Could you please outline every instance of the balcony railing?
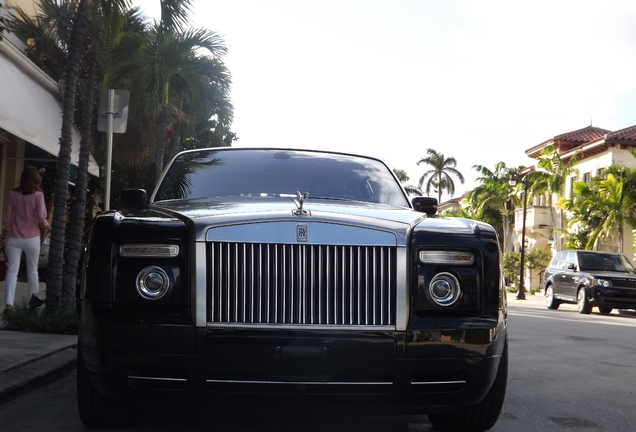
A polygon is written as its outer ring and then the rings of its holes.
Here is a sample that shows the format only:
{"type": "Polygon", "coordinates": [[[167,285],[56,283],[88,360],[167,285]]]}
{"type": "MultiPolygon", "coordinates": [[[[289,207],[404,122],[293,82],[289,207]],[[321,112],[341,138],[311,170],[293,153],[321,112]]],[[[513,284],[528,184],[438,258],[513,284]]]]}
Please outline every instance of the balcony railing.
{"type": "MultiPolygon", "coordinates": [[[[526,215],[526,229],[546,228],[551,229],[553,224],[551,214],[550,207],[548,206],[528,205],[526,215]]],[[[522,231],[523,223],[523,208],[519,208],[515,210],[515,230],[522,231]]]]}

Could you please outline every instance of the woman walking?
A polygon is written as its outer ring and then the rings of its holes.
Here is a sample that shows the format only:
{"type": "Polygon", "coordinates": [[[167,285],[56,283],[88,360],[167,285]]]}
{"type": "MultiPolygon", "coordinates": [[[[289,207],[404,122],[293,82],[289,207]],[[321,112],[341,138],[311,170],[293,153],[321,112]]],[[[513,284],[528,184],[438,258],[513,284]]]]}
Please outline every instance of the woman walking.
{"type": "Polygon", "coordinates": [[[26,166],[22,173],[20,183],[17,188],[10,191],[8,203],[4,214],[2,238],[0,245],[5,247],[6,253],[8,259],[5,290],[5,313],[13,308],[17,279],[22,253],[26,256],[27,277],[30,302],[31,306],[39,306],[44,302],[36,296],[39,290],[38,269],[38,262],[40,251],[40,228],[46,231],[50,230],[47,217],[43,194],[41,190],[41,178],[36,168],[32,166],[26,166]]]}

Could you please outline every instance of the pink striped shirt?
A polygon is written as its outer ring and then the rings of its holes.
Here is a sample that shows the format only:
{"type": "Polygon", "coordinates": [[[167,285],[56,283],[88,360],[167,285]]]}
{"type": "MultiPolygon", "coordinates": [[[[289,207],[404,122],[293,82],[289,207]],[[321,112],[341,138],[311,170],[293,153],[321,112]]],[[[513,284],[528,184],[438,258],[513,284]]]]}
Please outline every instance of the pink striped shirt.
{"type": "Polygon", "coordinates": [[[3,223],[3,228],[8,230],[8,235],[15,238],[28,239],[40,236],[40,232],[39,228],[44,222],[47,216],[43,193],[38,191],[31,194],[25,195],[15,190],[11,190],[9,196],[8,204],[4,214],[3,223]]]}

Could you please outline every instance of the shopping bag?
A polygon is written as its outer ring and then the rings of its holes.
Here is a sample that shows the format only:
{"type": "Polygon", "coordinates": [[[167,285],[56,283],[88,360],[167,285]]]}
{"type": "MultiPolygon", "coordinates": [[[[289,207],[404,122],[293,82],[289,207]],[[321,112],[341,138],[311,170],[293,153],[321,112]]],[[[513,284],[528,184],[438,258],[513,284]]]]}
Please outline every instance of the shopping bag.
{"type": "Polygon", "coordinates": [[[1,250],[3,258],[3,261],[0,261],[0,281],[4,281],[6,279],[7,265],[7,258],[6,253],[4,247],[1,250]]]}
{"type": "Polygon", "coordinates": [[[43,236],[40,248],[40,253],[38,263],[38,268],[42,268],[47,267],[48,263],[50,244],[50,236],[43,236]]]}

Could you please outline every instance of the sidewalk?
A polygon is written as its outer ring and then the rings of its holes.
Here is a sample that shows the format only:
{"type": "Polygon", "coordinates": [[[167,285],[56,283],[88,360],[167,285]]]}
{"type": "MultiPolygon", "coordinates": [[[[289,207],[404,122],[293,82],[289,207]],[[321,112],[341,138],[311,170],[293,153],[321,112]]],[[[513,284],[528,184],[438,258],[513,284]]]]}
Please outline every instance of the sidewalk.
{"type": "MultiPolygon", "coordinates": [[[[9,331],[0,328],[0,406],[74,369],[76,362],[76,354],[77,336],[73,335],[45,334],[9,331]]],[[[24,300],[28,300],[28,291],[27,284],[18,282],[14,304],[20,304],[24,300]]],[[[5,281],[0,281],[0,313],[5,308],[5,281]]],[[[44,284],[41,282],[38,296],[45,298],[44,284]]]]}
{"type": "Polygon", "coordinates": [[[525,292],[525,300],[518,300],[517,297],[518,294],[516,292],[512,293],[507,291],[507,298],[508,302],[538,302],[545,303],[545,297],[543,292],[537,292],[534,294],[530,294],[529,292],[525,292]]]}

